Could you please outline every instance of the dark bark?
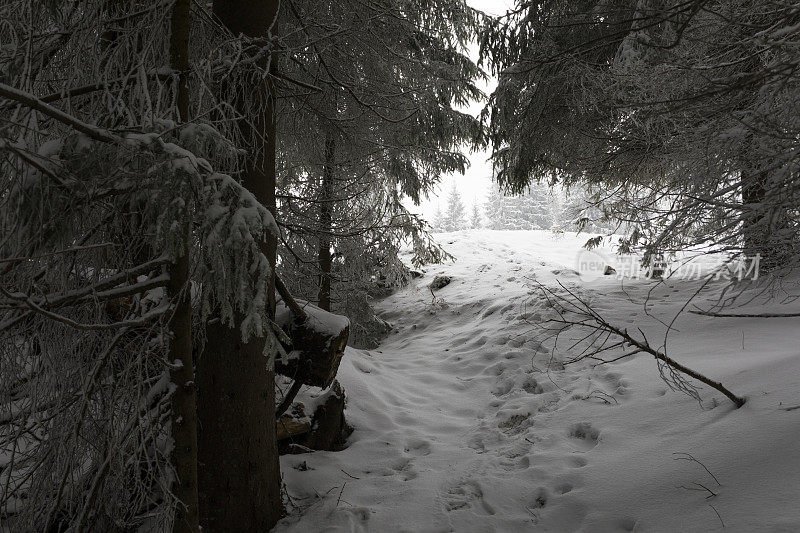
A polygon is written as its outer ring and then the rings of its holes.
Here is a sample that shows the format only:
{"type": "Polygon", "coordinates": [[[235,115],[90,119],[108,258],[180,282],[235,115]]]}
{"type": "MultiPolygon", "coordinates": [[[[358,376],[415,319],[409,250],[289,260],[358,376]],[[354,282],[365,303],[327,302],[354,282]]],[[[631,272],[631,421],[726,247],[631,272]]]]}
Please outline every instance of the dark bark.
{"type": "Polygon", "coordinates": [[[354,430],[346,422],[344,410],[346,405],[346,399],[345,394],[338,381],[334,381],[327,398],[323,404],[318,406],[313,414],[310,422],[303,418],[299,420],[290,416],[285,416],[277,421],[278,432],[280,440],[279,447],[281,454],[304,453],[310,450],[341,451],[346,447],[346,440],[354,430]]]}
{"type": "Polygon", "coordinates": [[[744,243],[743,250],[745,254],[750,257],[760,254],[764,255],[766,244],[764,209],[763,203],[765,199],[764,176],[760,173],[742,170],[741,176],[742,188],[742,200],[745,210],[743,217],[743,237],[744,243]]]}
{"type": "MultiPolygon", "coordinates": [[[[167,288],[168,293],[177,303],[170,321],[171,338],[169,344],[170,376],[175,388],[171,399],[173,448],[172,463],[176,477],[171,490],[179,501],[176,510],[173,525],[173,532],[192,533],[199,531],[199,523],[197,471],[197,422],[195,378],[192,357],[191,308],[189,288],[189,226],[185,226],[185,242],[181,257],[168,267],[170,278],[167,288]]],[[[170,65],[181,73],[177,80],[176,103],[181,122],[187,122],[189,113],[189,99],[187,74],[189,66],[188,56],[190,23],[189,16],[189,0],[177,0],[172,9],[170,44],[170,65]]]]}
{"type": "Polygon", "coordinates": [[[346,424],[344,412],[345,406],[345,394],[338,381],[333,381],[332,392],[324,404],[319,406],[313,415],[312,430],[304,444],[307,447],[314,450],[339,451],[345,448],[346,439],[352,433],[352,429],[346,424]]]}
{"type": "Polygon", "coordinates": [[[760,256],[759,267],[762,272],[769,272],[779,269],[791,260],[793,244],[781,237],[780,233],[789,227],[785,206],[775,204],[780,203],[775,194],[769,191],[769,174],[764,171],[748,169],[742,169],[741,174],[742,200],[744,209],[742,221],[743,253],[750,258],[760,256]]]}
{"type": "Polygon", "coordinates": [[[327,130],[325,140],[325,159],[320,190],[319,235],[318,264],[320,271],[320,276],[318,298],[318,307],[326,311],[331,311],[331,275],[332,267],[331,246],[332,224],[334,172],[336,145],[335,132],[327,130]]]}
{"type": "Polygon", "coordinates": [[[275,362],[275,371],[279,374],[312,386],[323,388],[329,387],[336,376],[349,336],[349,321],[339,321],[340,317],[311,305],[307,304],[301,316],[287,311],[281,304],[283,311],[278,313],[276,322],[291,339],[291,350],[294,356],[286,362],[279,358],[275,362]],[[337,330],[330,329],[335,320],[339,322],[337,330]]]}
{"type": "Polygon", "coordinates": [[[242,342],[240,331],[217,322],[206,326],[207,342],[199,364],[198,376],[200,416],[200,495],[201,523],[205,532],[242,532],[270,530],[281,516],[280,482],[274,419],[274,375],[267,370],[263,339],[253,339],[246,343],[242,342]]]}
{"type": "Polygon", "coordinates": [[[191,311],[188,286],[189,268],[188,249],[185,248],[183,257],[169,267],[170,279],[167,289],[169,293],[178,297],[178,302],[170,322],[172,334],[169,348],[172,367],[170,373],[171,382],[176,386],[171,399],[173,449],[172,462],[176,477],[171,490],[180,502],[176,510],[173,526],[173,532],[199,532],[198,487],[198,470],[197,403],[194,370],[192,358],[191,311]]]}
{"type": "MultiPolygon", "coordinates": [[[[239,327],[240,321],[237,316],[233,328],[216,321],[206,326],[207,342],[198,366],[200,437],[200,495],[201,525],[208,532],[269,531],[282,515],[279,466],[274,419],[275,406],[274,375],[264,351],[265,338],[256,338],[244,344],[239,327]]],[[[239,126],[248,151],[244,166],[243,185],[275,215],[275,105],[272,88],[267,80],[258,86],[236,87],[232,104],[243,116],[239,126]],[[253,114],[254,107],[263,111],[253,114]]],[[[277,15],[278,1],[214,0],[213,13],[233,34],[260,37],[266,36],[277,15]]],[[[276,259],[277,236],[270,236],[259,246],[274,267],[276,259]]],[[[274,290],[269,290],[268,314],[274,317],[275,303],[274,290]]],[[[269,281],[274,288],[274,274],[269,281]]]]}

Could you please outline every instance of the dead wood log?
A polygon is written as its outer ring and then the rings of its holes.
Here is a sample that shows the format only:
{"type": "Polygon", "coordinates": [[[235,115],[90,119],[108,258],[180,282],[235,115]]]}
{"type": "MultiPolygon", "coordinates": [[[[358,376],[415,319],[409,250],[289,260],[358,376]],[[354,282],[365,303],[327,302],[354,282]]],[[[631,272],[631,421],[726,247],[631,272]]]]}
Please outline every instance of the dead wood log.
{"type": "Polygon", "coordinates": [[[294,405],[292,415],[284,415],[277,420],[278,445],[280,454],[295,453],[304,453],[315,450],[340,451],[346,447],[346,441],[353,430],[346,422],[344,410],[346,403],[345,393],[338,381],[334,381],[330,389],[320,397],[310,420],[304,411],[305,407],[300,403],[294,405]]]}
{"type": "Polygon", "coordinates": [[[312,426],[311,421],[306,420],[304,421],[295,419],[289,416],[282,416],[277,422],[276,431],[277,435],[277,439],[279,442],[290,438],[296,438],[311,431],[312,426]]]}
{"type": "Polygon", "coordinates": [[[280,357],[276,360],[275,369],[276,373],[306,384],[326,389],[333,383],[349,337],[349,321],[346,317],[325,311],[309,303],[294,299],[280,279],[276,277],[276,287],[282,299],[277,305],[275,321],[281,329],[285,331],[291,340],[291,349],[288,353],[288,357],[280,357]]]}

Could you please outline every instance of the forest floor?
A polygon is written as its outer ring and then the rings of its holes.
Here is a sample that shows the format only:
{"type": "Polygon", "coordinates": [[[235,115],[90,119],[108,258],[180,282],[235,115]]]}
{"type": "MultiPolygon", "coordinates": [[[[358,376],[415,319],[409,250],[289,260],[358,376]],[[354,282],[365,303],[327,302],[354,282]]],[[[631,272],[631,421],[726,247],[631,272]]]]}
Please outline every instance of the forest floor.
{"type": "MultiPolygon", "coordinates": [[[[396,328],[377,350],[348,349],[338,374],[348,397],[346,416],[355,429],[345,451],[282,456],[282,471],[292,504],[276,531],[475,532],[504,531],[604,532],[623,531],[723,531],[800,531],[800,330],[797,318],[753,319],[707,317],[683,313],[669,338],[668,354],[748,398],[740,410],[714,389],[699,387],[702,402],[670,389],[660,377],[654,359],[646,353],[595,368],[588,360],[561,367],[562,353],[540,343],[540,325],[553,314],[535,283],[557,288],[557,281],[577,292],[613,323],[644,332],[659,346],[666,330],[658,319],[669,321],[699,285],[687,280],[618,280],[613,275],[586,282],[574,272],[576,255],[587,237],[538,231],[493,232],[481,230],[438,235],[440,243],[458,259],[453,263],[427,266],[425,275],[378,304],[379,314],[396,328]],[[427,284],[439,274],[452,276],[452,282],[432,295],[427,284]],[[688,453],[701,463],[683,459],[688,453]]],[[[745,312],[798,311],[798,304],[778,305],[750,303],[745,312]]]]}

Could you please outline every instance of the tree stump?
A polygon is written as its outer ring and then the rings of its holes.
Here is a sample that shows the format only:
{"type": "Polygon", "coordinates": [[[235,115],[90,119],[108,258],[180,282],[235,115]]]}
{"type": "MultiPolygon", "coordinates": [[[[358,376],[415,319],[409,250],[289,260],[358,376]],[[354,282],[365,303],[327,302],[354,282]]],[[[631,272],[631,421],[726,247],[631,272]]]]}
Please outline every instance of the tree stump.
{"type": "Polygon", "coordinates": [[[305,384],[323,388],[329,387],[334,380],[349,337],[349,320],[345,317],[328,312],[305,302],[301,303],[304,316],[298,316],[283,302],[278,302],[276,310],[276,322],[292,341],[287,358],[278,357],[275,364],[275,373],[300,381],[305,384]]]}
{"type": "Polygon", "coordinates": [[[345,394],[338,381],[334,381],[331,390],[326,393],[323,401],[316,408],[310,421],[304,413],[302,404],[296,404],[292,411],[294,416],[286,415],[277,420],[278,443],[279,453],[283,454],[304,453],[310,450],[339,451],[346,447],[346,440],[353,430],[346,422],[344,412],[346,401],[345,394]]]}

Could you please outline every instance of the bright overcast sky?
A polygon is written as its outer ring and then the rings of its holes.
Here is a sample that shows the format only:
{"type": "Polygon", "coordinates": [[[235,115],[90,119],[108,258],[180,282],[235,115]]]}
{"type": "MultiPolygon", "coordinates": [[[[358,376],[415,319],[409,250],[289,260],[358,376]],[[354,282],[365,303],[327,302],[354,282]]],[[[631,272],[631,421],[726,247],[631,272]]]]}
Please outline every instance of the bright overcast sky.
{"type": "MultiPolygon", "coordinates": [[[[485,199],[491,183],[492,169],[488,161],[489,154],[487,150],[468,154],[471,164],[464,174],[449,174],[443,175],[439,186],[432,196],[427,200],[423,199],[419,206],[415,206],[409,202],[407,205],[412,212],[421,214],[431,222],[438,205],[445,209],[447,193],[455,181],[462,196],[462,200],[469,210],[475,201],[482,203],[485,199]]],[[[491,15],[501,15],[513,6],[513,0],[468,0],[469,5],[491,15]]],[[[484,102],[475,102],[464,110],[477,116],[484,106],[484,102]]],[[[494,88],[497,80],[491,79],[480,88],[488,95],[494,88]]],[[[473,45],[470,51],[473,60],[477,61],[478,45],[473,45]]]]}

